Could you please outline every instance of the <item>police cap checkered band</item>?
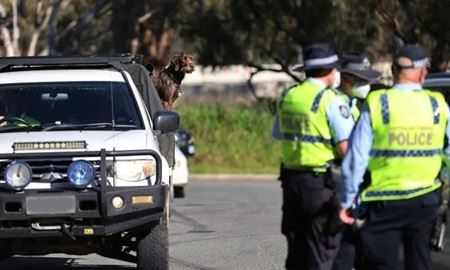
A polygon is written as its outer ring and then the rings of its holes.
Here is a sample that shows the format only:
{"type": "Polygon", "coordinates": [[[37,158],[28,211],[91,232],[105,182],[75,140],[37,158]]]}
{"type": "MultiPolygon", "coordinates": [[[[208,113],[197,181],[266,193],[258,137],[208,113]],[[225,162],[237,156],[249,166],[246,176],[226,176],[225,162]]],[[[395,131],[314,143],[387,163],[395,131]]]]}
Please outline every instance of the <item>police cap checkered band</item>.
{"type": "Polygon", "coordinates": [[[345,68],[350,69],[357,71],[366,70],[371,68],[370,64],[368,63],[347,63],[349,64],[345,65],[345,68]]]}

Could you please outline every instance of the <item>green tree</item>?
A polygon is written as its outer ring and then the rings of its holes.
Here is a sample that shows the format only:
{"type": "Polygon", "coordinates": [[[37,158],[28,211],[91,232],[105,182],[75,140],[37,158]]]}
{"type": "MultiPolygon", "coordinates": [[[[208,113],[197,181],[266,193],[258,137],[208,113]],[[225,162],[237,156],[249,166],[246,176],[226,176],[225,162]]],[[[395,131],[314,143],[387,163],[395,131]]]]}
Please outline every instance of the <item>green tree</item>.
{"type": "Polygon", "coordinates": [[[201,64],[210,65],[244,64],[255,67],[256,72],[268,69],[287,73],[294,79],[299,80],[298,74],[291,73],[290,67],[297,62],[301,48],[314,42],[331,42],[339,52],[361,50],[368,52],[372,58],[385,59],[406,43],[420,43],[425,45],[431,53],[433,62],[432,71],[445,69],[448,65],[449,49],[450,22],[446,13],[450,5],[450,0],[368,0],[363,2],[356,0],[290,0],[286,1],[268,0],[186,0],[179,25],[180,33],[187,45],[197,52],[201,64]],[[279,68],[269,68],[262,64],[278,64],[279,68]]]}
{"type": "Polygon", "coordinates": [[[435,72],[445,70],[449,63],[450,49],[448,45],[450,40],[450,19],[447,11],[450,7],[450,0],[434,0],[430,1],[422,0],[403,0],[393,1],[385,0],[383,1],[375,1],[374,15],[378,22],[384,29],[384,35],[397,42],[400,45],[419,42],[425,46],[431,54],[431,58],[432,62],[431,71],[435,72]]]}
{"type": "Polygon", "coordinates": [[[28,1],[22,0],[0,1],[0,36],[1,40],[0,55],[6,56],[35,55],[68,55],[81,54],[138,53],[143,54],[145,61],[164,66],[170,58],[175,40],[174,19],[177,13],[177,8],[181,0],[88,0],[83,1],[57,0],[28,1]]]}
{"type": "Polygon", "coordinates": [[[356,8],[358,1],[354,0],[343,1],[331,0],[320,1],[308,0],[301,1],[249,0],[209,0],[199,1],[191,0],[184,11],[185,21],[181,22],[181,35],[199,55],[199,62],[206,65],[236,64],[241,63],[254,67],[259,71],[268,69],[287,73],[294,79],[299,80],[299,76],[291,71],[290,67],[297,62],[301,48],[314,42],[331,42],[339,50],[349,50],[364,49],[377,34],[377,26],[366,18],[371,14],[366,7],[356,8]],[[279,64],[280,68],[273,69],[263,65],[269,63],[279,64]]]}

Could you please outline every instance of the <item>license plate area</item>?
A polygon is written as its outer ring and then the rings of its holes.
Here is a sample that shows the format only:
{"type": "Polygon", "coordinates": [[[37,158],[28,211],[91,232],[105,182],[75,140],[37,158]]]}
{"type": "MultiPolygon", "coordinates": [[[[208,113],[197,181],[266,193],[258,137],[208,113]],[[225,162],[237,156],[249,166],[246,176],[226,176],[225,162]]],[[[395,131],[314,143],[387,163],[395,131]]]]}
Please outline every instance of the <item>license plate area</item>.
{"type": "Polygon", "coordinates": [[[44,195],[42,196],[31,196],[26,198],[26,213],[30,215],[44,215],[67,214],[74,214],[76,211],[76,199],[74,195],[44,195]]]}

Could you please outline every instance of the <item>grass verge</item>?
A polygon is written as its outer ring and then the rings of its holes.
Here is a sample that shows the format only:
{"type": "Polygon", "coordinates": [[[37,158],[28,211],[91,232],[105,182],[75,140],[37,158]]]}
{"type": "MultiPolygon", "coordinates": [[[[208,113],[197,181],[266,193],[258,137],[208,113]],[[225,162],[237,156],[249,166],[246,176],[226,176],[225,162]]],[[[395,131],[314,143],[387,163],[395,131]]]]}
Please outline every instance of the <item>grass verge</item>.
{"type": "Polygon", "coordinates": [[[224,103],[202,104],[194,106],[180,104],[174,109],[181,115],[181,127],[192,133],[195,138],[196,150],[196,155],[189,160],[189,169],[191,173],[278,173],[281,144],[271,138],[271,132],[273,121],[273,115],[261,105],[246,107],[224,103]]]}

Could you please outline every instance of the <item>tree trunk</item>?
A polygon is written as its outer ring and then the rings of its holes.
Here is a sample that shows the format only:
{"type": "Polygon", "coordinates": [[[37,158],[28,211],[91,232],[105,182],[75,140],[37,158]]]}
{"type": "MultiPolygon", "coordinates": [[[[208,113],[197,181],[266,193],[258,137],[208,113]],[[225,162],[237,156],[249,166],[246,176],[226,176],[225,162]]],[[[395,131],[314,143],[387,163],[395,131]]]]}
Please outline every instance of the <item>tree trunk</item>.
{"type": "Polygon", "coordinates": [[[53,13],[54,7],[52,4],[51,6],[47,8],[45,16],[41,23],[34,31],[31,37],[27,53],[27,56],[35,56],[36,54],[36,50],[37,44],[39,37],[42,32],[48,25],[50,18],[53,13]]]}
{"type": "Polygon", "coordinates": [[[18,56],[21,55],[21,51],[19,46],[20,30],[18,26],[18,9],[17,0],[11,0],[12,9],[13,17],[13,27],[12,44],[14,52],[14,56],[18,56]]]}
{"type": "Polygon", "coordinates": [[[416,26],[415,17],[411,8],[410,4],[410,0],[399,0],[401,6],[406,15],[406,19],[407,19],[406,23],[405,23],[403,32],[404,42],[407,44],[415,44],[419,41],[418,40],[415,30],[416,30],[416,26]]]}
{"type": "Polygon", "coordinates": [[[62,0],[52,0],[51,4],[52,8],[52,11],[49,20],[48,42],[48,53],[51,57],[52,56],[56,55],[57,49],[56,51],[57,41],[57,32],[56,34],[57,28],[57,16],[59,9],[62,0]]]}
{"type": "Polygon", "coordinates": [[[138,27],[138,19],[144,12],[142,1],[113,0],[112,10],[113,14],[112,16],[111,27],[113,31],[113,41],[114,51],[117,53],[127,53],[131,51],[131,44],[132,40],[138,36],[137,25],[138,27]],[[129,3],[132,2],[133,4],[129,3]]]}

